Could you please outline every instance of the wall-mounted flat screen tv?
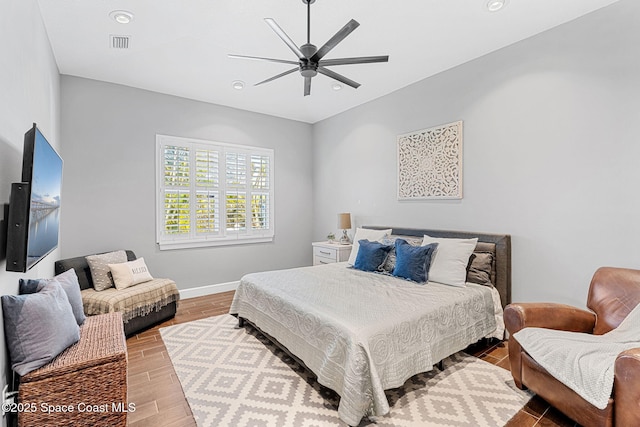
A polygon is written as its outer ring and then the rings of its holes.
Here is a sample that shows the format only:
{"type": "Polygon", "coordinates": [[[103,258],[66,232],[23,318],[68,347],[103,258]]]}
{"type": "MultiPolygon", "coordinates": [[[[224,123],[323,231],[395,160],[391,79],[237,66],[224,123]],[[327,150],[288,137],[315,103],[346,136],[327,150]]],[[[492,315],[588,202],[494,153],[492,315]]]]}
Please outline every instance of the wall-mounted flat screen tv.
{"type": "Polygon", "coordinates": [[[25,272],[30,269],[58,246],[63,160],[35,124],[25,133],[22,172],[22,182],[12,184],[8,219],[7,242],[7,271],[25,272]]]}

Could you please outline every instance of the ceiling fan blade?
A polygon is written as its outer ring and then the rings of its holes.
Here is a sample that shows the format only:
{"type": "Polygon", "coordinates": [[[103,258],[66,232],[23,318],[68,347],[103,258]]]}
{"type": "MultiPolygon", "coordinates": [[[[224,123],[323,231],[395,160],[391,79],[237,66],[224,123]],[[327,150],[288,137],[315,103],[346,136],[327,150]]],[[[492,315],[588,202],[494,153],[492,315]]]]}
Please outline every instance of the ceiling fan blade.
{"type": "Polygon", "coordinates": [[[320,66],[317,69],[318,73],[323,74],[340,82],[348,85],[352,87],[357,89],[360,85],[360,84],[356,82],[326,68],[320,66]]]}
{"type": "Polygon", "coordinates": [[[253,86],[256,86],[273,81],[274,80],[292,73],[296,71],[298,71],[299,68],[297,67],[292,69],[291,69],[272,77],[263,81],[257,83],[253,86]]]}
{"type": "Polygon", "coordinates": [[[300,49],[293,41],[275,21],[271,18],[265,18],[266,23],[271,27],[274,31],[296,55],[300,59],[306,59],[305,55],[304,55],[300,49]]]}
{"type": "Polygon", "coordinates": [[[311,83],[312,77],[305,77],[304,82],[304,96],[306,96],[310,95],[311,91],[311,83]]]}
{"type": "Polygon", "coordinates": [[[358,27],[361,24],[352,19],[330,39],[310,58],[312,61],[317,62],[322,58],[339,43],[358,27]]]}
{"type": "Polygon", "coordinates": [[[228,56],[229,58],[240,59],[244,59],[257,60],[273,62],[280,63],[290,64],[294,65],[298,65],[298,62],[294,61],[269,58],[243,55],[229,54],[228,56]]]}
{"type": "Polygon", "coordinates": [[[320,66],[328,66],[341,65],[356,64],[373,63],[384,62],[388,62],[389,56],[386,55],[384,56],[355,57],[349,58],[341,58],[335,59],[321,60],[319,63],[320,66]]]}

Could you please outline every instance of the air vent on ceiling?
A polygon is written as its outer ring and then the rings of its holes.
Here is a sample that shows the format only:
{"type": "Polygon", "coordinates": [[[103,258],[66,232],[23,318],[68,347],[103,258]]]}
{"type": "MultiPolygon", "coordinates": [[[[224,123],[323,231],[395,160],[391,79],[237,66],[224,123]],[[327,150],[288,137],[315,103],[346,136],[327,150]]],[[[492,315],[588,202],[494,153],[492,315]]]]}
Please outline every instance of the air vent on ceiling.
{"type": "Polygon", "coordinates": [[[120,35],[110,35],[110,47],[116,49],[128,49],[129,47],[131,37],[130,36],[120,35]]]}

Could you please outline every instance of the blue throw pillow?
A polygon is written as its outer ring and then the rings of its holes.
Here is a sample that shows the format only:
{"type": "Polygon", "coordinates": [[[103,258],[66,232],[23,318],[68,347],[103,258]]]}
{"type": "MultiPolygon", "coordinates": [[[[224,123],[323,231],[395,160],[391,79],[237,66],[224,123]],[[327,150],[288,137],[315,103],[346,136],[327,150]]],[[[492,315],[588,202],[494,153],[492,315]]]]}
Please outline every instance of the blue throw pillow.
{"type": "Polygon", "coordinates": [[[372,242],[363,239],[358,241],[359,245],[358,253],[354,264],[354,268],[364,271],[376,271],[380,270],[393,246],[391,246],[382,244],[376,241],[372,242]]]}
{"type": "Polygon", "coordinates": [[[413,246],[403,239],[397,239],[395,243],[396,263],[392,275],[419,283],[424,283],[428,281],[428,273],[431,262],[431,258],[434,251],[437,246],[437,242],[423,246],[413,246]]]}

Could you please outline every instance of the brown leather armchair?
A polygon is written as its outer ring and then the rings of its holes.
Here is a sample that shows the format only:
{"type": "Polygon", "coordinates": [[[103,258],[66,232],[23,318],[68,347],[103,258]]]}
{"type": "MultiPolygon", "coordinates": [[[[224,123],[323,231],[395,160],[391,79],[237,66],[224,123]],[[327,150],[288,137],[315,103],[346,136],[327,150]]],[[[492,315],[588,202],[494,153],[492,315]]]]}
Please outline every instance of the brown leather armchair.
{"type": "Polygon", "coordinates": [[[508,305],[504,312],[505,323],[510,335],[508,346],[511,371],[516,385],[522,389],[528,388],[578,423],[589,427],[594,426],[621,427],[640,426],[640,348],[624,351],[616,358],[613,392],[605,409],[596,408],[551,375],[526,353],[512,335],[524,327],[538,327],[596,334],[603,334],[617,327],[629,313],[640,301],[640,270],[604,267],[597,270],[592,278],[588,294],[587,306],[592,312],[562,304],[548,303],[516,303],[508,305]]]}

